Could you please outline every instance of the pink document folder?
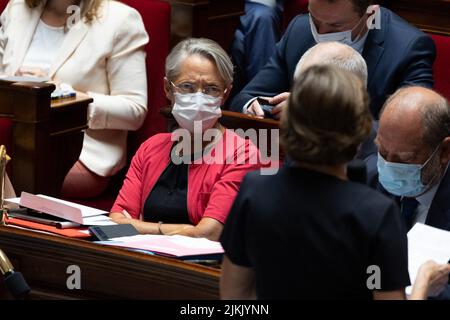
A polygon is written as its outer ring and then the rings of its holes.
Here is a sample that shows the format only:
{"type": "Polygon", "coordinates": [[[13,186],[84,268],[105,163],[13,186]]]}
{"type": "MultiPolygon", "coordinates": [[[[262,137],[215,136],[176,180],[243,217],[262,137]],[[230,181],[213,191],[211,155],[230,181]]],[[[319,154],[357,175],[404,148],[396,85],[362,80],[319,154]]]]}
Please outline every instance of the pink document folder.
{"type": "Polygon", "coordinates": [[[152,235],[139,235],[131,237],[116,238],[111,241],[102,242],[102,244],[141,250],[149,251],[163,255],[180,258],[197,256],[216,255],[221,255],[224,251],[220,243],[201,238],[203,239],[174,235],[175,236],[152,235]]]}

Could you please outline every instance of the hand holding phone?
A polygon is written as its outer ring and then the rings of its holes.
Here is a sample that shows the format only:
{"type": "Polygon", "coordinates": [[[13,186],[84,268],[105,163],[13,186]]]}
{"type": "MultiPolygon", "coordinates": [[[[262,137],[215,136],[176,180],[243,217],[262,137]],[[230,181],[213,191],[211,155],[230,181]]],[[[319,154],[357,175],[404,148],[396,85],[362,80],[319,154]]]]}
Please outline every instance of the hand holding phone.
{"type": "Polygon", "coordinates": [[[270,104],[268,100],[261,97],[260,97],[256,99],[258,100],[257,101],[260,105],[264,113],[264,117],[273,119],[272,109],[275,107],[274,105],[270,104]]]}

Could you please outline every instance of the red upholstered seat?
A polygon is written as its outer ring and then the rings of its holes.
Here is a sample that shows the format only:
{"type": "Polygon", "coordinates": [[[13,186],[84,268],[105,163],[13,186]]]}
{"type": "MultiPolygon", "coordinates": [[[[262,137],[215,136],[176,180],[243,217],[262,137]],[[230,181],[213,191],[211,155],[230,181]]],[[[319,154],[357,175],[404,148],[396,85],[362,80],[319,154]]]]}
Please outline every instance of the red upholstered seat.
{"type": "Polygon", "coordinates": [[[5,145],[9,154],[11,146],[12,127],[13,123],[12,123],[11,119],[5,118],[0,118],[0,145],[5,145]]]}
{"type": "Polygon", "coordinates": [[[169,3],[165,1],[149,0],[123,0],[122,2],[136,9],[141,15],[143,19],[145,27],[150,37],[150,41],[146,48],[147,56],[147,60],[146,64],[147,68],[148,88],[148,113],[145,121],[142,127],[136,132],[129,133],[129,141],[128,156],[132,157],[140,144],[151,136],[161,132],[165,132],[167,127],[165,119],[160,113],[160,109],[168,105],[168,101],[165,96],[163,79],[165,74],[165,60],[169,52],[171,16],[171,7],[169,3]]]}
{"type": "Polygon", "coordinates": [[[5,8],[9,0],[0,0],[0,12],[4,12],[3,11],[5,8]]]}
{"type": "Polygon", "coordinates": [[[437,58],[435,62],[434,67],[435,88],[438,92],[442,94],[448,99],[450,99],[450,36],[431,35],[436,45],[437,51],[437,58]]]}
{"type": "MultiPolygon", "coordinates": [[[[146,48],[147,56],[147,63],[146,61],[148,84],[148,113],[145,121],[143,125],[138,131],[129,133],[128,146],[128,159],[130,162],[139,145],[151,136],[158,133],[167,131],[167,127],[165,119],[160,113],[160,108],[167,106],[169,103],[165,96],[164,89],[165,60],[169,52],[171,16],[171,7],[169,2],[154,0],[123,0],[122,2],[136,9],[141,15],[143,19],[145,27],[150,37],[150,41],[146,48]]],[[[107,211],[111,209],[123,180],[123,176],[119,175],[113,179],[113,181],[106,193],[97,199],[88,199],[77,202],[107,211]]]]}
{"type": "Polygon", "coordinates": [[[284,4],[284,27],[286,28],[290,22],[295,16],[299,14],[303,14],[308,12],[308,0],[292,0],[290,1],[285,1],[284,4]]]}

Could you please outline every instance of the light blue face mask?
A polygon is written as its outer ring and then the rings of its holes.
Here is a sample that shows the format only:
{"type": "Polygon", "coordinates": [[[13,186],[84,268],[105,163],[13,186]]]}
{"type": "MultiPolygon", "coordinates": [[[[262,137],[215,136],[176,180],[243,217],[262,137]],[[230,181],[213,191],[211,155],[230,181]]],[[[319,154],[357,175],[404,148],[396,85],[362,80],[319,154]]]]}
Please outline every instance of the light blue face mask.
{"type": "MultiPolygon", "coordinates": [[[[384,188],[390,193],[397,196],[412,197],[416,197],[424,193],[429,187],[429,185],[424,185],[422,181],[422,174],[423,170],[434,156],[439,148],[440,144],[433,152],[423,165],[398,163],[387,162],[379,153],[378,156],[378,162],[377,164],[379,177],[379,181],[384,188]]],[[[439,175],[437,171],[435,175],[439,175]]]]}

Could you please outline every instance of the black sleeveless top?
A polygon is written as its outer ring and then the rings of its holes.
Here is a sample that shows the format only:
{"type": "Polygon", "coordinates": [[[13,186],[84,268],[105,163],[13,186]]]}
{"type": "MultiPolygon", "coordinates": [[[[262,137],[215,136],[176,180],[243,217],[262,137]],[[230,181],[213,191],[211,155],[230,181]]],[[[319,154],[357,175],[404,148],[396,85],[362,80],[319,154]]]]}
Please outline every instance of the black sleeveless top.
{"type": "MultiPolygon", "coordinates": [[[[149,194],[144,205],[144,221],[169,223],[178,224],[191,224],[188,212],[187,204],[188,178],[189,163],[182,157],[177,156],[175,150],[176,142],[171,149],[171,153],[170,162],[149,194]]],[[[196,156],[192,155],[189,160],[193,161],[196,156]]]]}
{"type": "Polygon", "coordinates": [[[144,221],[171,223],[178,224],[191,224],[188,214],[187,203],[188,175],[188,164],[175,164],[171,161],[161,176],[145,201],[144,210],[144,221]]]}

